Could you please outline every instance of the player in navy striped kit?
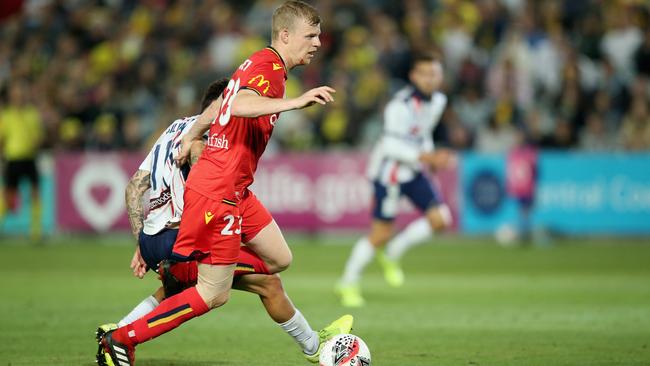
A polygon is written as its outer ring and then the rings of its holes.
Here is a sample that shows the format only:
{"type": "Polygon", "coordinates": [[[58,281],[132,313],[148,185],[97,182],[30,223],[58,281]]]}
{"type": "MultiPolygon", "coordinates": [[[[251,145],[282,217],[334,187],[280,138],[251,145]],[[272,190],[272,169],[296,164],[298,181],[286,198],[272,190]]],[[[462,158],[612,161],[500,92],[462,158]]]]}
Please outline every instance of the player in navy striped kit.
{"type": "Polygon", "coordinates": [[[378,258],[383,267],[386,280],[392,286],[401,286],[405,279],[398,261],[407,249],[430,238],[435,231],[443,230],[451,225],[451,215],[448,207],[423,173],[424,169],[442,169],[454,160],[453,155],[447,150],[434,150],[432,134],[447,104],[447,97],[438,91],[443,81],[442,64],[433,55],[422,53],[414,56],[409,74],[410,84],[396,93],[385,109],[383,136],[373,150],[368,169],[368,175],[372,182],[374,193],[373,219],[369,234],[356,243],[346,264],[344,273],[337,287],[343,306],[358,307],[365,305],[359,284],[362,271],[372,259],[379,248],[385,248],[385,252],[380,252],[378,258]],[[424,216],[413,222],[391,240],[394,228],[393,222],[397,214],[400,196],[405,196],[424,216]]]}

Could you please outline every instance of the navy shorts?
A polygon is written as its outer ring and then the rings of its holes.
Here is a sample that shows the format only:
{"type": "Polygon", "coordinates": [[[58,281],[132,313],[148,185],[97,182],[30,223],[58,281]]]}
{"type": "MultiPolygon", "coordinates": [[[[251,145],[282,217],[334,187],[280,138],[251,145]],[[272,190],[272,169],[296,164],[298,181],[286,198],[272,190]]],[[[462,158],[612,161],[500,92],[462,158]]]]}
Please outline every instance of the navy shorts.
{"type": "Polygon", "coordinates": [[[418,173],[411,181],[403,183],[391,185],[384,185],[378,181],[374,181],[374,199],[373,218],[385,221],[393,221],[398,211],[399,200],[402,195],[406,196],[417,209],[424,213],[430,208],[438,205],[442,203],[440,196],[431,184],[422,173],[418,173]]]}
{"type": "Polygon", "coordinates": [[[149,268],[157,272],[159,262],[163,260],[170,259],[178,260],[180,258],[175,258],[172,254],[172,250],[178,234],[178,229],[165,229],[154,235],[144,234],[141,230],[139,237],[139,242],[140,252],[142,257],[149,268]]]}

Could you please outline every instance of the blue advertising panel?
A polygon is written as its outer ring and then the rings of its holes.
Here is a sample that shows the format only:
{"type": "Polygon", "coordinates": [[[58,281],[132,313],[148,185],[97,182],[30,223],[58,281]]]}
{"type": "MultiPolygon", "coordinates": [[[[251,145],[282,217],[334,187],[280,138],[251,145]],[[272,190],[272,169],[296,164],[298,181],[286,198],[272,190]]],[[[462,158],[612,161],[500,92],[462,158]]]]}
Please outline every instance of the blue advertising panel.
{"type": "Polygon", "coordinates": [[[635,234],[650,233],[650,154],[624,154],[618,155],[606,154],[550,153],[544,153],[539,163],[540,178],[536,201],[535,220],[545,226],[565,233],[586,234],[601,234],[618,233],[635,234]]]}
{"type": "Polygon", "coordinates": [[[460,211],[460,227],[462,232],[473,234],[490,233],[502,224],[516,220],[517,210],[515,201],[507,197],[505,182],[505,169],[506,163],[503,155],[498,154],[490,155],[484,155],[476,153],[465,153],[462,157],[460,169],[460,178],[462,190],[458,191],[463,195],[460,199],[461,204],[460,211]]]}
{"type": "MultiPolygon", "coordinates": [[[[555,152],[543,152],[539,157],[537,189],[532,214],[532,224],[555,232],[584,235],[597,234],[650,234],[650,154],[598,154],[555,152]]],[[[484,155],[469,153],[463,155],[460,180],[462,185],[461,212],[461,231],[472,234],[491,233],[503,224],[518,225],[518,205],[505,191],[505,171],[506,163],[504,155],[484,155]]]]}

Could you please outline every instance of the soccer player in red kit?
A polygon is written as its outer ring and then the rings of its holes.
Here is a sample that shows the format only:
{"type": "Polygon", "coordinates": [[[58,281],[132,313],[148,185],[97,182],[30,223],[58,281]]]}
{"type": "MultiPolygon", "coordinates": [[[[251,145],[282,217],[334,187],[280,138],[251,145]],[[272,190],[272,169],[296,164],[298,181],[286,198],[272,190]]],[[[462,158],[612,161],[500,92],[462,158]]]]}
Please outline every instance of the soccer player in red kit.
{"type": "MultiPolygon", "coordinates": [[[[176,256],[195,259],[199,262],[197,285],[165,300],[153,311],[131,324],[106,333],[101,342],[113,365],[128,366],[134,364],[135,346],[176,328],[181,324],[227,302],[241,242],[253,249],[265,262],[270,273],[286,270],[293,257],[280,230],[268,211],[249,190],[258,161],[264,151],[280,113],[288,110],[304,108],[315,103],[326,104],[333,101],[334,90],[326,86],[311,89],[298,98],[284,99],[285,85],[288,70],[296,66],[309,64],[320,45],[320,17],[314,8],[302,1],[287,1],[273,13],[272,45],[255,53],[242,63],[230,80],[219,106],[215,103],[206,110],[185,137],[178,162],[183,163],[189,150],[189,142],[198,138],[209,128],[209,136],[204,152],[188,177],[184,199],[185,204],[178,236],[173,251],[176,256]]],[[[350,316],[347,324],[341,328],[350,328],[352,320],[350,316]]],[[[296,327],[300,328],[300,319],[296,319],[296,327]]],[[[316,359],[323,343],[317,350],[316,359]]]]}

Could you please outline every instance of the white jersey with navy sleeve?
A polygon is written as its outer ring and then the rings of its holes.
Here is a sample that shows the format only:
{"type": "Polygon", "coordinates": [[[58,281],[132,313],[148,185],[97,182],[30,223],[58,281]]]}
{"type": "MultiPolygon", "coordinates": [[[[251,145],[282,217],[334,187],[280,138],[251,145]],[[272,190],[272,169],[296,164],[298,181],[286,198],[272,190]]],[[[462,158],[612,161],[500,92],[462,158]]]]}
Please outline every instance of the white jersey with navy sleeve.
{"type": "Polygon", "coordinates": [[[176,120],[162,133],[147,156],[138,169],[150,172],[150,190],[149,211],[144,221],[143,232],[148,235],[154,235],[171,225],[180,222],[183,209],[183,198],[185,183],[190,166],[179,168],[175,163],[173,157],[178,154],[182,137],[187,133],[197,120],[199,115],[176,120]]]}
{"type": "Polygon", "coordinates": [[[384,128],[382,137],[376,145],[371,155],[368,170],[369,178],[384,185],[393,185],[411,181],[422,169],[422,165],[418,159],[421,153],[433,151],[434,147],[432,136],[433,131],[438,123],[447,103],[447,98],[443,93],[435,92],[430,98],[426,98],[411,86],[407,86],[397,92],[385,108],[384,117],[384,128]]]}

